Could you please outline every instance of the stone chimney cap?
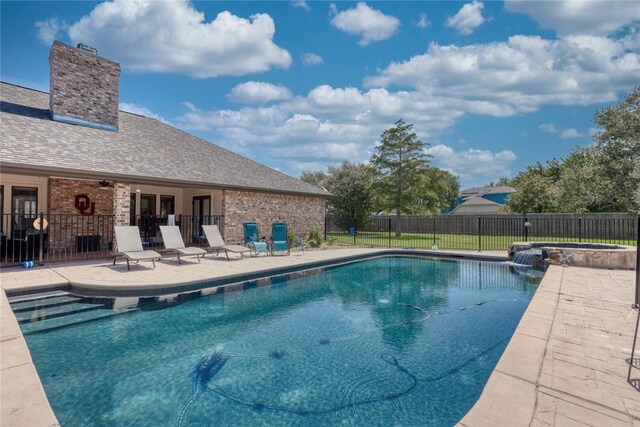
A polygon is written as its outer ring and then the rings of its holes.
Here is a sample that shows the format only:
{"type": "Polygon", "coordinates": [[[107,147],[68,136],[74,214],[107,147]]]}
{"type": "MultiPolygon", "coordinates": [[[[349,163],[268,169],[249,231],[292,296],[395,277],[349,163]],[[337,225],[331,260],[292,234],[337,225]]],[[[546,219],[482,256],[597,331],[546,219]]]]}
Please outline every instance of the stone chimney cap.
{"type": "Polygon", "coordinates": [[[78,43],[77,46],[77,48],[86,52],[96,55],[98,55],[98,52],[96,48],[82,43],[78,43]]]}

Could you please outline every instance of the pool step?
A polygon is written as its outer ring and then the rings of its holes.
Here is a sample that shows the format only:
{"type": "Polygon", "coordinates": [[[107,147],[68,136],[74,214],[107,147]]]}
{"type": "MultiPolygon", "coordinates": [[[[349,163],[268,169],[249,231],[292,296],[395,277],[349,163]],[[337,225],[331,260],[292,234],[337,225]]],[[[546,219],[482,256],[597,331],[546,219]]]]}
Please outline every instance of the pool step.
{"type": "Polygon", "coordinates": [[[139,310],[136,306],[131,308],[115,310],[111,309],[98,309],[89,311],[77,312],[74,314],[58,317],[49,318],[35,322],[24,323],[20,325],[23,334],[25,335],[42,332],[97,320],[120,315],[139,310]]]}
{"type": "Polygon", "coordinates": [[[51,318],[66,316],[72,314],[81,312],[107,308],[106,304],[96,303],[73,302],[73,303],[42,308],[38,307],[29,310],[14,312],[15,315],[19,323],[36,322],[51,318]]]}
{"type": "Polygon", "coordinates": [[[33,293],[21,294],[13,296],[9,296],[8,299],[9,303],[13,304],[14,303],[30,301],[55,297],[71,295],[67,292],[62,290],[53,290],[51,291],[37,292],[33,293]]]}
{"type": "Polygon", "coordinates": [[[23,333],[28,334],[36,333],[119,315],[139,310],[138,306],[134,307],[112,310],[113,301],[109,299],[88,298],[74,295],[62,290],[47,291],[31,293],[12,296],[8,298],[11,307],[23,333]]]}
{"type": "Polygon", "coordinates": [[[19,302],[11,303],[11,307],[15,313],[23,311],[26,311],[38,308],[42,308],[58,306],[80,301],[83,299],[80,297],[67,294],[68,295],[53,296],[45,298],[28,300],[19,302]]]}

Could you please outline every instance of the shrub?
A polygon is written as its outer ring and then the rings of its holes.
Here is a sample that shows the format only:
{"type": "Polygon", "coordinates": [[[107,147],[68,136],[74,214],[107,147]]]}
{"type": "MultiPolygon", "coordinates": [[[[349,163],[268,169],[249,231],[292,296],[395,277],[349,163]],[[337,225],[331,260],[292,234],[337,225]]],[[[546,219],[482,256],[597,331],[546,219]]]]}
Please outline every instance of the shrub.
{"type": "Polygon", "coordinates": [[[294,230],[290,229],[287,234],[287,240],[288,246],[289,248],[293,248],[295,244],[296,240],[296,234],[294,230]]]}
{"type": "Polygon", "coordinates": [[[310,247],[318,248],[322,246],[324,240],[323,238],[323,234],[320,228],[317,224],[313,224],[310,229],[309,234],[307,241],[310,247]]]}

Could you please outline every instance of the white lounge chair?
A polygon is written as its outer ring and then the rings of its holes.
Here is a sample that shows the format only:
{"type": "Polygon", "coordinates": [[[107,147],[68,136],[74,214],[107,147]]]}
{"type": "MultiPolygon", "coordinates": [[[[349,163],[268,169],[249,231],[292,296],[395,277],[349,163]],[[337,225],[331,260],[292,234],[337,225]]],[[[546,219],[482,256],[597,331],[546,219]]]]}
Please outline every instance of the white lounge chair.
{"type": "Polygon", "coordinates": [[[203,258],[206,253],[204,249],[196,247],[186,247],[179,229],[177,226],[159,226],[165,247],[167,251],[176,252],[178,257],[179,264],[181,264],[181,256],[195,256],[199,263],[202,256],[203,258]]]}
{"type": "Polygon", "coordinates": [[[161,260],[161,255],[155,251],[143,249],[142,243],[139,230],[137,226],[115,226],[114,228],[118,251],[114,256],[113,265],[115,265],[118,256],[122,256],[126,258],[128,271],[130,268],[130,261],[134,261],[137,263],[140,261],[152,261],[154,269],[155,267],[155,260],[161,260]]]}
{"type": "Polygon", "coordinates": [[[228,261],[229,259],[228,252],[237,253],[241,254],[241,258],[244,258],[244,253],[250,252],[250,249],[244,246],[236,245],[226,245],[218,229],[217,225],[203,225],[202,227],[209,246],[207,249],[210,250],[216,250],[218,254],[222,250],[224,250],[228,261]]]}

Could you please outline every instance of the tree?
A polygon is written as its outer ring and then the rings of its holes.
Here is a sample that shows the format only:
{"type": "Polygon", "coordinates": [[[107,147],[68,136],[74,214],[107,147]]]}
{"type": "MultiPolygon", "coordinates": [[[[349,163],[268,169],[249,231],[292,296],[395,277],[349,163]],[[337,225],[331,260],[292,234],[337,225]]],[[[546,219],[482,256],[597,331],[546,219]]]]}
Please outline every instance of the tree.
{"type": "Polygon", "coordinates": [[[516,189],[516,193],[510,195],[505,203],[511,212],[556,212],[555,196],[554,191],[555,182],[559,179],[561,171],[560,164],[556,159],[551,159],[545,166],[539,162],[532,166],[527,166],[525,170],[519,173],[512,181],[512,185],[516,189]]]}
{"type": "Polygon", "coordinates": [[[612,183],[605,196],[610,200],[608,211],[633,211],[637,212],[640,208],[638,197],[638,188],[640,188],[640,129],[640,87],[636,87],[623,101],[595,113],[595,121],[602,130],[594,136],[595,144],[593,150],[601,167],[602,178],[612,183]]]}
{"type": "Polygon", "coordinates": [[[608,211],[612,208],[611,199],[607,196],[611,191],[611,182],[603,177],[602,167],[597,158],[590,149],[576,147],[560,166],[560,174],[552,189],[555,200],[556,209],[561,212],[571,212],[575,213],[608,211]]]}
{"type": "Polygon", "coordinates": [[[379,176],[376,184],[377,194],[380,198],[382,207],[388,210],[395,210],[396,218],[396,237],[401,236],[400,216],[402,212],[411,212],[419,203],[421,196],[421,191],[424,187],[424,177],[429,163],[428,156],[424,150],[428,145],[418,139],[416,134],[412,132],[413,124],[406,124],[401,118],[394,126],[384,131],[381,136],[381,143],[374,148],[374,153],[371,158],[371,163],[379,176]]]}
{"type": "Polygon", "coordinates": [[[545,166],[539,163],[528,167],[514,178],[513,185],[518,192],[509,197],[506,204],[512,212],[637,212],[640,208],[640,87],[636,87],[621,103],[595,112],[595,120],[602,130],[594,136],[594,145],[586,148],[576,147],[563,161],[551,160],[545,166]]]}
{"type": "Polygon", "coordinates": [[[502,176],[496,181],[492,181],[488,184],[485,186],[490,187],[509,186],[513,186],[513,179],[506,176],[502,176]]]}
{"type": "Polygon", "coordinates": [[[328,178],[327,174],[322,171],[315,171],[317,172],[309,171],[303,171],[300,176],[299,179],[307,183],[314,185],[318,187],[326,188],[326,182],[328,178]]]}
{"type": "Polygon", "coordinates": [[[431,214],[440,213],[446,208],[452,205],[457,198],[460,191],[460,183],[458,177],[445,170],[433,167],[429,167],[423,176],[423,180],[421,192],[422,196],[416,207],[422,214],[431,214]]]}
{"type": "Polygon", "coordinates": [[[351,227],[360,228],[369,221],[374,211],[375,200],[372,188],[374,170],[366,164],[357,164],[345,161],[338,167],[328,166],[328,176],[325,182],[327,189],[335,196],[328,202],[336,224],[344,229],[351,227]]]}

